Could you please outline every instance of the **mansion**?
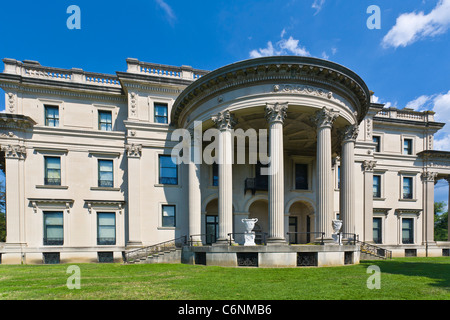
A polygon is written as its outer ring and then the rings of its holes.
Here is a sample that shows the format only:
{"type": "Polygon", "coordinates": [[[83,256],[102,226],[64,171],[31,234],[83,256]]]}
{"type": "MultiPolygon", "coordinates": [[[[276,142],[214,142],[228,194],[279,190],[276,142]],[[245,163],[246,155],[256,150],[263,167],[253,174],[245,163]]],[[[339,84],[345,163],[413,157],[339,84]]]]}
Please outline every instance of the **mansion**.
{"type": "MultiPolygon", "coordinates": [[[[207,258],[208,264],[234,265],[235,252],[272,253],[268,256],[260,255],[259,265],[291,266],[284,256],[303,250],[335,253],[331,260],[351,257],[333,244],[333,221],[342,221],[341,238],[353,240],[352,245],[342,245],[355,254],[355,262],[359,259],[359,246],[366,244],[391,252],[393,256],[449,256],[450,242],[435,242],[434,237],[434,185],[440,179],[450,180],[450,152],[433,150],[433,137],[446,124],[436,122],[432,111],[419,112],[408,109],[387,108],[371,101],[372,92],[357,74],[345,67],[329,61],[307,57],[279,56],[252,59],[235,63],[210,72],[186,66],[177,67],[143,62],[136,59],[127,59],[127,70],[114,75],[42,66],[39,62],[4,59],[4,71],[0,75],[0,86],[5,92],[6,110],[0,116],[1,168],[5,172],[7,239],[0,246],[1,264],[75,263],[123,261],[129,252],[180,239],[189,250],[182,254],[186,260],[193,251],[197,262],[203,258],[198,252],[214,253],[222,250],[222,254],[207,258]],[[270,161],[279,169],[269,175],[263,174],[268,165],[259,159],[255,163],[230,161],[237,152],[233,132],[239,129],[244,131],[268,129],[267,145],[270,161]],[[201,140],[194,138],[189,146],[191,162],[179,164],[173,161],[172,152],[177,143],[171,136],[176,129],[199,130],[196,124],[201,124],[200,135],[212,128],[216,129],[217,149],[212,153],[217,161],[211,164],[193,159],[208,149],[209,140],[203,135],[201,140]],[[258,219],[255,227],[256,247],[243,249],[244,219],[258,219]]],[[[244,150],[248,159],[252,152],[247,145],[244,150]]]]}

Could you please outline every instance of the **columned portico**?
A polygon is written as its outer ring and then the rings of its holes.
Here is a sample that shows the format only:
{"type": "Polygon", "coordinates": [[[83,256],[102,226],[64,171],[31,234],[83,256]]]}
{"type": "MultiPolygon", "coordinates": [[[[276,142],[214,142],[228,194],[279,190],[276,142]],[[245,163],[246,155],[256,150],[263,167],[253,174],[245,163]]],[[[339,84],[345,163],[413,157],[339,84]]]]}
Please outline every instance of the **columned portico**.
{"type": "Polygon", "coordinates": [[[325,233],[325,238],[331,238],[331,234],[333,205],[333,191],[332,168],[332,158],[331,129],[334,122],[337,118],[339,113],[331,109],[325,107],[321,110],[317,111],[314,119],[316,123],[317,127],[317,195],[316,231],[325,233]]]}
{"type": "Polygon", "coordinates": [[[341,168],[340,191],[340,213],[343,224],[342,233],[355,233],[355,190],[354,185],[355,179],[354,160],[355,142],[359,132],[358,126],[348,126],[341,132],[342,136],[341,168]]]}
{"type": "Polygon", "coordinates": [[[434,240],[434,193],[435,181],[437,176],[437,172],[424,171],[422,175],[424,197],[424,220],[425,218],[423,239],[425,245],[431,245],[435,243],[434,240]]]}
{"type": "Polygon", "coordinates": [[[233,115],[228,111],[224,111],[211,118],[219,130],[218,157],[217,156],[219,179],[219,189],[218,210],[219,222],[217,243],[222,244],[226,244],[228,240],[228,234],[233,233],[233,202],[232,195],[233,191],[232,176],[232,164],[233,160],[232,139],[232,129],[237,123],[233,115]]]}
{"type": "Polygon", "coordinates": [[[269,149],[271,162],[269,169],[269,234],[268,243],[276,243],[285,242],[284,229],[284,158],[283,135],[283,124],[286,117],[288,107],[287,103],[282,104],[276,103],[274,104],[266,104],[266,117],[269,124],[270,135],[269,138],[269,149]]]}

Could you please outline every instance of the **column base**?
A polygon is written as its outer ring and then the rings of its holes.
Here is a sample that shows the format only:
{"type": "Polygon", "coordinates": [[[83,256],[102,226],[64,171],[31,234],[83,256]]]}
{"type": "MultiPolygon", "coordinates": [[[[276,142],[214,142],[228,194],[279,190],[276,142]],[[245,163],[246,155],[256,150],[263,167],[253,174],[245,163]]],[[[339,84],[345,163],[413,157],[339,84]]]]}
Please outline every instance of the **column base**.
{"type": "Polygon", "coordinates": [[[268,246],[273,245],[288,245],[288,242],[283,238],[268,238],[267,240],[267,244],[268,246]]]}

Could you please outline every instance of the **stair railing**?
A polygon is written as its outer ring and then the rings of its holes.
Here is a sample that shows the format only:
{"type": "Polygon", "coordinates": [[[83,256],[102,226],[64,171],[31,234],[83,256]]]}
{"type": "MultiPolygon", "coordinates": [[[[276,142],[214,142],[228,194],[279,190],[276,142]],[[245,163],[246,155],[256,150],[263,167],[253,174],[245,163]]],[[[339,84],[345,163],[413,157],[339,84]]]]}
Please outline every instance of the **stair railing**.
{"type": "Polygon", "coordinates": [[[171,249],[175,249],[180,248],[187,243],[187,236],[183,236],[178,238],[156,244],[151,246],[135,249],[129,251],[125,251],[123,255],[124,263],[128,263],[149,257],[151,255],[166,251],[171,249]]]}

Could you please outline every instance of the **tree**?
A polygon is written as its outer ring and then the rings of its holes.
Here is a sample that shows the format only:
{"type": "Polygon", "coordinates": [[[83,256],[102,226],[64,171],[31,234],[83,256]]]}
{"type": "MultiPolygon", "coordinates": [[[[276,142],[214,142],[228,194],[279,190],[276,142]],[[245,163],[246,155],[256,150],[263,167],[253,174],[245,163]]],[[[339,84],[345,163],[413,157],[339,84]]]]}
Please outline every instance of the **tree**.
{"type": "Polygon", "coordinates": [[[448,209],[446,213],[445,211],[445,207],[446,203],[442,201],[443,202],[436,202],[434,205],[434,211],[435,215],[434,218],[435,224],[435,228],[434,237],[435,241],[447,241],[448,239],[448,209]]]}

